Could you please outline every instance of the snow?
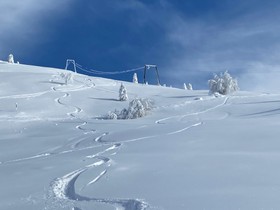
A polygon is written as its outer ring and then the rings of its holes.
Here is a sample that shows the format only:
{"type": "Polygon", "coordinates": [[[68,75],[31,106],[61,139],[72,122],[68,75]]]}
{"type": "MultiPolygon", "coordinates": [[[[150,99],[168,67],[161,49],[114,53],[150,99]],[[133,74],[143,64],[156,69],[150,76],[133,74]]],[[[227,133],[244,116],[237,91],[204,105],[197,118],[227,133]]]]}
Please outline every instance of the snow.
{"type": "Polygon", "coordinates": [[[156,210],[194,210],[279,209],[280,176],[280,144],[279,140],[280,94],[259,93],[239,91],[231,95],[218,97],[208,95],[208,90],[187,91],[173,88],[137,84],[81,75],[72,73],[71,81],[66,81],[59,75],[68,75],[69,71],[64,70],[0,62],[0,129],[1,134],[0,143],[0,209],[11,210],[17,209],[26,210],[58,210],[62,209],[79,210],[97,209],[102,210],[141,210],[145,209],[156,210]],[[118,101],[118,93],[121,82],[125,85],[130,101],[138,97],[153,100],[153,106],[143,118],[120,120],[108,120],[101,118],[110,111],[123,109],[129,106],[129,101],[118,101]]]}

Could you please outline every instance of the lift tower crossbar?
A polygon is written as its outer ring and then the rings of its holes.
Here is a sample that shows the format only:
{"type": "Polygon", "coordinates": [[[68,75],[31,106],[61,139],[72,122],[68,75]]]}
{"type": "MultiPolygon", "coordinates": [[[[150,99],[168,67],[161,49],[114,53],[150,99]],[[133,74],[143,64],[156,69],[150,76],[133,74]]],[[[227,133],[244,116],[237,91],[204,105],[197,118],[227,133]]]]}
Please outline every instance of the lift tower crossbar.
{"type": "Polygon", "coordinates": [[[67,59],[66,63],[65,70],[68,70],[69,65],[72,64],[73,64],[75,73],[77,73],[75,60],[71,59],[67,59]]]}
{"type": "Polygon", "coordinates": [[[147,64],[144,66],[144,83],[146,83],[146,74],[148,69],[153,68],[154,68],[156,72],[157,80],[158,85],[160,85],[160,80],[158,70],[157,65],[153,65],[147,64]]]}

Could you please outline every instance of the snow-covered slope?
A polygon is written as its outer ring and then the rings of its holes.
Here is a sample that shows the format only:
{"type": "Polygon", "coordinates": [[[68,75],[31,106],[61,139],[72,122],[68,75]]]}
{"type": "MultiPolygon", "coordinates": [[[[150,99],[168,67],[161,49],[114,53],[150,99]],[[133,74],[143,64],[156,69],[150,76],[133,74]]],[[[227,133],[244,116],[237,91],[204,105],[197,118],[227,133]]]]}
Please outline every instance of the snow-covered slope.
{"type": "Polygon", "coordinates": [[[146,117],[130,120],[107,120],[103,117],[110,111],[127,108],[129,101],[118,101],[118,93],[121,82],[117,81],[74,74],[72,81],[65,85],[62,76],[67,75],[67,71],[55,69],[21,65],[1,62],[0,67],[0,184],[0,209],[11,210],[19,209],[24,210],[55,210],[64,209],[87,210],[97,209],[102,210],[113,209],[140,210],[144,209],[185,210],[265,209],[280,209],[279,195],[280,191],[280,143],[279,139],[280,111],[280,95],[239,92],[227,97],[216,98],[208,95],[208,91],[189,91],[170,88],[129,83],[124,82],[130,100],[137,98],[153,99],[153,108],[146,117]]]}

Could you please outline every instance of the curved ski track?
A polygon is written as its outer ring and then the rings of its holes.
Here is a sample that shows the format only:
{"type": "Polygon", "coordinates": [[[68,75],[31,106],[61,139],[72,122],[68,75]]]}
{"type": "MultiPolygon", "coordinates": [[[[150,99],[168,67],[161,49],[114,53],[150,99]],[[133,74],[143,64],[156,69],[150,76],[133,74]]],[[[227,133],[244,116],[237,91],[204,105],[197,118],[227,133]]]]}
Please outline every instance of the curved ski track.
{"type": "MultiPolygon", "coordinates": [[[[50,185],[50,196],[56,200],[63,200],[70,205],[74,202],[83,201],[90,201],[113,205],[118,210],[120,206],[125,210],[143,210],[147,208],[148,204],[143,201],[139,199],[113,199],[97,198],[93,198],[82,196],[76,193],[75,184],[80,175],[84,173],[90,169],[109,163],[111,159],[100,155],[116,150],[123,145],[120,143],[114,143],[116,144],[109,143],[112,145],[106,149],[95,154],[85,158],[91,159],[93,158],[99,160],[93,164],[87,165],[84,167],[71,172],[61,177],[54,180],[50,185]]],[[[61,105],[70,108],[74,108],[74,112],[68,112],[67,115],[78,120],[82,121],[81,124],[77,125],[76,128],[84,132],[84,134],[92,134],[97,131],[93,129],[88,129],[82,128],[89,123],[81,119],[77,115],[84,110],[79,107],[75,106],[64,103],[62,100],[70,96],[70,93],[66,92],[63,96],[55,99],[56,102],[61,105]]],[[[108,164],[105,169],[101,173],[86,184],[81,190],[92,185],[98,181],[106,174],[108,170],[107,168],[111,166],[108,164]]],[[[77,148],[81,142],[85,139],[81,139],[73,145],[73,150],[64,151],[57,154],[64,154],[70,152],[79,151],[83,149],[88,149],[93,147],[89,147],[78,149],[77,148]]],[[[93,142],[101,144],[99,145],[104,145],[105,142],[102,142],[102,138],[110,133],[105,133],[95,138],[93,142]]],[[[82,209],[73,204],[72,209],[82,209]]],[[[51,89],[54,91],[59,91],[55,86],[51,89]]],[[[95,87],[94,83],[90,80],[91,84],[90,87],[95,87]]],[[[111,155],[117,154],[115,153],[109,154],[111,155]]]]}
{"type": "Polygon", "coordinates": [[[156,124],[163,124],[163,120],[164,121],[171,119],[178,118],[179,120],[180,121],[184,119],[185,117],[199,115],[199,114],[203,114],[216,109],[222,106],[226,105],[229,99],[229,97],[226,97],[224,101],[222,103],[217,105],[201,111],[190,113],[182,115],[176,115],[160,119],[155,121],[156,124]]]}

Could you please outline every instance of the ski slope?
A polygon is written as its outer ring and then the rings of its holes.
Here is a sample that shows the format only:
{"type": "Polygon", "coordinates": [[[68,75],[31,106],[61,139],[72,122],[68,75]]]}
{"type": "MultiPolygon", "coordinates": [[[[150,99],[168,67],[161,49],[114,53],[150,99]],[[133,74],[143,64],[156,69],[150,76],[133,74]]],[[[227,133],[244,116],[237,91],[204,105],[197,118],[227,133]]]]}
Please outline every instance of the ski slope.
{"type": "Polygon", "coordinates": [[[118,101],[118,93],[121,82],[102,78],[73,74],[73,81],[65,85],[60,75],[68,71],[62,70],[0,62],[1,79],[0,84],[0,209],[7,210],[58,210],[62,209],[77,210],[188,210],[193,210],[280,209],[279,195],[280,191],[280,143],[279,139],[280,113],[280,94],[238,92],[229,96],[217,98],[208,95],[208,90],[187,91],[179,89],[123,82],[128,92],[129,99],[144,98],[153,100],[153,108],[146,117],[130,120],[108,120],[104,117],[109,111],[120,110],[128,107],[129,101],[124,102],[118,101]]]}

